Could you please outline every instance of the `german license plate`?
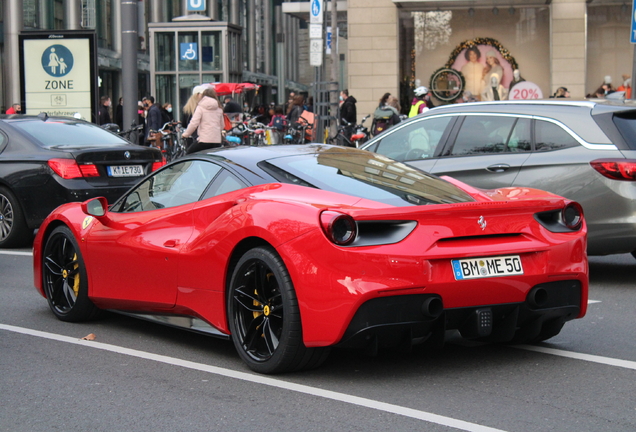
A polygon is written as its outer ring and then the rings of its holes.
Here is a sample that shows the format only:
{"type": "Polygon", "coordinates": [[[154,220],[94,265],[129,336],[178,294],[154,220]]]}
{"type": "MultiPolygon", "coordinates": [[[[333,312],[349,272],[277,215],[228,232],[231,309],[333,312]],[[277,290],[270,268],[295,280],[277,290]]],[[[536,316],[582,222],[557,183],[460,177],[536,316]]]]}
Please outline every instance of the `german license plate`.
{"type": "Polygon", "coordinates": [[[523,274],[523,269],[520,256],[516,255],[505,256],[481,258],[475,258],[455,260],[451,260],[454,275],[456,280],[472,279],[513,275],[518,275],[523,274]]]}
{"type": "Polygon", "coordinates": [[[107,166],[108,175],[112,177],[128,177],[143,176],[144,174],[143,169],[141,165],[124,165],[120,166],[107,166]]]}

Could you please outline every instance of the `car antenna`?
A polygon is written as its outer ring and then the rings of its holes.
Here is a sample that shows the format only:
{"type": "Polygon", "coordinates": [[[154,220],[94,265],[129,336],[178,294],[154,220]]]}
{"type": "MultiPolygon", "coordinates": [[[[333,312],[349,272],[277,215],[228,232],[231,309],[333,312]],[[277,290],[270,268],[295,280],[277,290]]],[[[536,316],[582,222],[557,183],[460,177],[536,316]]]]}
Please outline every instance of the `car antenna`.
{"type": "Polygon", "coordinates": [[[46,121],[48,118],[49,117],[47,113],[46,112],[42,112],[38,114],[38,118],[42,120],[42,121],[46,121]]]}

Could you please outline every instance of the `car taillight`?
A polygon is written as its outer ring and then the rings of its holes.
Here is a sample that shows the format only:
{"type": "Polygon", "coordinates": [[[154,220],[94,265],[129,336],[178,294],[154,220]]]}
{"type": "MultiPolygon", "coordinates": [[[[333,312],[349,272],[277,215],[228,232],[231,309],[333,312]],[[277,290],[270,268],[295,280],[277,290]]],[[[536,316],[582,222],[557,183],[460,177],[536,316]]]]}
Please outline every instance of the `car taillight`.
{"type": "Polygon", "coordinates": [[[578,230],[582,224],[583,218],[583,211],[581,206],[577,202],[573,202],[566,205],[562,210],[561,215],[562,223],[568,228],[572,230],[578,230]]]}
{"type": "Polygon", "coordinates": [[[323,231],[329,240],[338,245],[344,246],[352,243],[355,239],[357,235],[357,226],[355,220],[349,215],[332,211],[323,211],[320,216],[320,220],[323,231]]]}
{"type": "Polygon", "coordinates": [[[50,159],[48,162],[49,167],[59,176],[65,179],[69,179],[87,177],[95,177],[100,175],[95,164],[87,164],[79,165],[72,159],[50,159]]]}
{"type": "Polygon", "coordinates": [[[590,165],[601,174],[606,177],[614,180],[631,181],[636,181],[636,160],[620,159],[599,159],[590,162],[590,165]]]}
{"type": "Polygon", "coordinates": [[[153,162],[151,170],[153,172],[166,165],[166,161],[165,158],[161,158],[163,159],[159,162],[153,162]]]}

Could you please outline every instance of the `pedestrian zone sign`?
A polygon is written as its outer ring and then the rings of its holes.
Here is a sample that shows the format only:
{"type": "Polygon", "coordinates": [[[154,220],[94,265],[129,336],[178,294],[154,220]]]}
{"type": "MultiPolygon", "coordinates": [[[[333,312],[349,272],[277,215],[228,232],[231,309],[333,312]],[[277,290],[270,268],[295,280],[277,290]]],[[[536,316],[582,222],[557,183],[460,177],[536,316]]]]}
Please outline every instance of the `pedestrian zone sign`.
{"type": "Polygon", "coordinates": [[[315,24],[323,24],[323,0],[310,0],[310,23],[315,24]]]}

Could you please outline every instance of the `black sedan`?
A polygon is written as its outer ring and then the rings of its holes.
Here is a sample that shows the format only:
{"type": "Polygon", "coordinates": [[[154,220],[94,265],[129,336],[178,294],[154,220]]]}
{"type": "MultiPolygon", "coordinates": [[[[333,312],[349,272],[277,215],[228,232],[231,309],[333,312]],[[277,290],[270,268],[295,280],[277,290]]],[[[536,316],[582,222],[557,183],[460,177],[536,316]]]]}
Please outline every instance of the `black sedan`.
{"type": "Polygon", "coordinates": [[[50,117],[43,114],[38,116],[0,115],[0,247],[18,247],[27,243],[46,216],[58,206],[64,203],[102,196],[113,202],[145,175],[161,167],[165,162],[159,150],[135,145],[93,124],[67,117],[50,117]]]}

